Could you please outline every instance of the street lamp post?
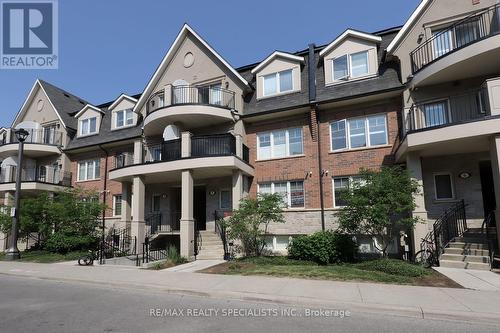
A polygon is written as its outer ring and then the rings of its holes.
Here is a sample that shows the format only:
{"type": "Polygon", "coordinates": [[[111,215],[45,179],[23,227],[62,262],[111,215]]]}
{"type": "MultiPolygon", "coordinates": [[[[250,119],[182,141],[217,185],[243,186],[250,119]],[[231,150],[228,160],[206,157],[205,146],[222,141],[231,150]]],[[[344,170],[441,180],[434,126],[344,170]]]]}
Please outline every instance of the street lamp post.
{"type": "Polygon", "coordinates": [[[19,143],[18,154],[18,161],[16,171],[16,181],[15,204],[13,217],[12,222],[12,234],[11,245],[9,249],[7,250],[5,258],[8,260],[16,260],[20,259],[20,252],[17,246],[19,227],[19,211],[21,192],[21,188],[22,166],[23,158],[24,142],[30,133],[24,129],[18,129],[14,131],[14,132],[19,143]]]}

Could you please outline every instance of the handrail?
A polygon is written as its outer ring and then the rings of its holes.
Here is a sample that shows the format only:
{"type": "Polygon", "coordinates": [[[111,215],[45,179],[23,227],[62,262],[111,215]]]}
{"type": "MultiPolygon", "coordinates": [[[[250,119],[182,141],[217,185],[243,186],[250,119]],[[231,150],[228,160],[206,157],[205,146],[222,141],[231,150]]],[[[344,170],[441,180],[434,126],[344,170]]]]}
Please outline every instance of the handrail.
{"type": "MultiPolygon", "coordinates": [[[[24,142],[26,144],[40,144],[47,145],[62,146],[62,138],[63,132],[55,130],[51,128],[43,129],[25,129],[29,134],[24,142]]],[[[15,129],[11,127],[10,132],[10,136],[3,137],[0,141],[0,145],[15,144],[19,143],[19,142],[15,134],[15,129]]]]}
{"type": "Polygon", "coordinates": [[[224,218],[219,215],[217,210],[216,209],[214,213],[215,227],[215,233],[218,234],[221,239],[223,244],[224,254],[224,260],[229,260],[230,258],[230,254],[228,246],[227,235],[227,231],[225,226],[223,222],[222,224],[221,221],[224,218]]]}
{"type": "Polygon", "coordinates": [[[412,51],[410,53],[412,68],[412,73],[415,74],[433,62],[444,57],[452,52],[494,35],[500,33],[500,16],[499,11],[500,7],[499,3],[473,13],[435,34],[412,51]]]}
{"type": "Polygon", "coordinates": [[[152,261],[154,261],[163,260],[168,258],[168,253],[166,250],[162,249],[151,249],[151,243],[148,236],[147,238],[146,236],[144,243],[142,243],[142,263],[148,263],[152,261]]]}
{"type": "MultiPolygon", "coordinates": [[[[21,182],[35,182],[51,184],[64,186],[71,187],[72,173],[68,171],[64,171],[57,168],[46,166],[38,166],[40,167],[26,168],[21,168],[21,182]]],[[[17,167],[12,165],[10,166],[5,166],[0,168],[0,183],[14,183],[16,179],[17,167]]]]}
{"type": "Polygon", "coordinates": [[[481,233],[486,242],[488,246],[488,254],[490,261],[490,269],[493,268],[494,259],[495,255],[495,245],[490,237],[489,228],[496,224],[495,214],[494,211],[490,211],[492,212],[488,213],[481,226],[481,233]]]}

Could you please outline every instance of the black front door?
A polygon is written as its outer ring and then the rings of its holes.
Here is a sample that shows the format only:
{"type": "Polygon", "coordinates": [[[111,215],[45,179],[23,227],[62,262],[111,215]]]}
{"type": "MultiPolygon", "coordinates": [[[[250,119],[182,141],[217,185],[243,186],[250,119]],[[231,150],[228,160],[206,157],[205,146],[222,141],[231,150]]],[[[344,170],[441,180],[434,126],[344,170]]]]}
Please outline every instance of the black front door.
{"type": "Polygon", "coordinates": [[[196,222],[196,226],[197,230],[206,230],[206,191],[205,187],[201,186],[196,186],[194,189],[193,212],[194,218],[196,222]]]}
{"type": "Polygon", "coordinates": [[[492,211],[496,209],[496,201],[494,188],[493,175],[491,165],[491,161],[482,161],[479,163],[481,186],[482,190],[483,204],[484,209],[485,217],[492,211]]]}

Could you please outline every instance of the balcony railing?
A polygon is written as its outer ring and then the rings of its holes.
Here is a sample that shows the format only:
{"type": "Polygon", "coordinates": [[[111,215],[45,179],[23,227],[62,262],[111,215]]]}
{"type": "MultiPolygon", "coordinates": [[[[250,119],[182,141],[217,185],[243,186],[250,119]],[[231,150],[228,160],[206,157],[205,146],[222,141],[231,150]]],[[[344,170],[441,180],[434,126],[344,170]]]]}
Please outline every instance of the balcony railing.
{"type": "Polygon", "coordinates": [[[404,114],[405,118],[405,124],[404,128],[406,133],[418,130],[441,127],[453,124],[463,123],[483,118],[490,115],[490,111],[488,103],[488,96],[486,87],[469,91],[462,94],[443,97],[420,102],[405,110],[404,114]]]}
{"type": "Polygon", "coordinates": [[[489,37],[493,36],[500,33],[500,5],[497,4],[488,8],[472,14],[467,17],[436,33],[410,53],[411,62],[413,75],[433,62],[457,50],[489,37]]]}
{"type": "Polygon", "coordinates": [[[210,86],[199,87],[193,86],[172,86],[170,90],[171,94],[169,101],[165,98],[165,91],[159,91],[153,94],[149,99],[147,105],[147,114],[168,106],[183,105],[206,105],[229,109],[235,109],[235,92],[222,88],[210,86]]]}
{"type": "MultiPolygon", "coordinates": [[[[26,129],[29,134],[24,143],[31,144],[39,144],[59,146],[62,145],[62,132],[54,130],[53,128],[47,128],[43,129],[26,129]]],[[[14,132],[15,128],[10,130],[10,135],[3,136],[0,140],[0,145],[13,144],[17,144],[18,142],[17,138],[14,132]]]]}
{"type": "Polygon", "coordinates": [[[191,142],[191,157],[228,156],[236,155],[236,141],[235,137],[231,134],[227,133],[228,134],[222,134],[203,136],[196,136],[192,137],[191,142]]]}
{"type": "Polygon", "coordinates": [[[150,144],[145,147],[145,152],[143,160],[145,163],[173,161],[181,158],[181,139],[175,139],[156,144],[150,144]]]}
{"type": "MultiPolygon", "coordinates": [[[[71,172],[63,171],[57,168],[41,166],[36,168],[23,168],[21,174],[21,182],[34,182],[45,183],[70,187],[72,178],[71,172]]],[[[0,167],[0,183],[12,183],[16,182],[17,167],[13,166],[0,167]]]]}

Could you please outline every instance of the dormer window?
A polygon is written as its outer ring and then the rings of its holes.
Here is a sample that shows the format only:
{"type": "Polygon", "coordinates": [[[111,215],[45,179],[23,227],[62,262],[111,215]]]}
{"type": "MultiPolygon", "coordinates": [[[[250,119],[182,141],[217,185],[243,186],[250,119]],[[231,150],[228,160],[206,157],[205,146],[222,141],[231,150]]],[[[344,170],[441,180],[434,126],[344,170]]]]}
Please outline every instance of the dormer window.
{"type": "Polygon", "coordinates": [[[116,122],[115,127],[118,128],[128,126],[132,126],[134,123],[134,116],[133,111],[132,109],[128,109],[126,110],[122,110],[116,111],[116,122]]]}
{"type": "Polygon", "coordinates": [[[342,80],[346,80],[350,78],[356,78],[368,75],[369,73],[369,64],[368,51],[365,51],[356,53],[343,55],[332,60],[333,68],[333,75],[334,81],[342,80]]]}
{"type": "Polygon", "coordinates": [[[97,117],[93,117],[86,119],[80,120],[80,136],[88,135],[93,134],[97,132],[97,117]]]}
{"type": "Polygon", "coordinates": [[[287,70],[263,76],[263,95],[266,96],[285,92],[293,90],[293,82],[292,69],[287,70]]]}

